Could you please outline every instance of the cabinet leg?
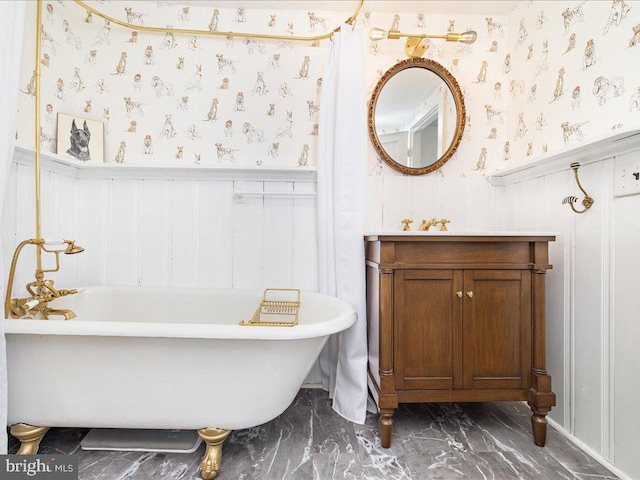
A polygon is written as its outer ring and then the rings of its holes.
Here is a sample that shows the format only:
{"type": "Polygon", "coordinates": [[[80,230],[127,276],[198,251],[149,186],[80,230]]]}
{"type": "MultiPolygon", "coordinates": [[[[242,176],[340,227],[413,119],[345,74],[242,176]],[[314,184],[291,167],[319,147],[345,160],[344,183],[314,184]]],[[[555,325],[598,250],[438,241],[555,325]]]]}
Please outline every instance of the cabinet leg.
{"type": "Polygon", "coordinates": [[[384,448],[389,448],[391,444],[392,429],[393,425],[393,421],[392,417],[395,409],[381,409],[379,418],[378,422],[381,441],[381,446],[384,448]]]}
{"type": "Polygon", "coordinates": [[[543,370],[534,368],[532,378],[532,388],[529,390],[528,403],[533,414],[531,418],[534,440],[534,442],[537,446],[544,447],[545,445],[547,430],[547,421],[546,416],[550,411],[552,406],[556,404],[555,394],[551,390],[551,377],[543,370]]]}
{"type": "Polygon", "coordinates": [[[546,442],[547,428],[548,423],[546,417],[546,416],[550,409],[536,409],[532,408],[533,414],[531,418],[534,440],[535,444],[540,447],[544,447],[546,442]]]}

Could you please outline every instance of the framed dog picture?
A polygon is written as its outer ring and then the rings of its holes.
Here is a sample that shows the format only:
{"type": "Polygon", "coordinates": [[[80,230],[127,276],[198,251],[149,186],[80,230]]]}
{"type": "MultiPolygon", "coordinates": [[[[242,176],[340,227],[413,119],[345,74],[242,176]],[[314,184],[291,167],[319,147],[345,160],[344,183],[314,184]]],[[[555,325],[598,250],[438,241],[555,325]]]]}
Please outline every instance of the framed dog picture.
{"type": "Polygon", "coordinates": [[[104,162],[104,125],[101,121],[91,120],[68,114],[58,113],[57,118],[57,154],[76,160],[87,162],[104,162]]]}

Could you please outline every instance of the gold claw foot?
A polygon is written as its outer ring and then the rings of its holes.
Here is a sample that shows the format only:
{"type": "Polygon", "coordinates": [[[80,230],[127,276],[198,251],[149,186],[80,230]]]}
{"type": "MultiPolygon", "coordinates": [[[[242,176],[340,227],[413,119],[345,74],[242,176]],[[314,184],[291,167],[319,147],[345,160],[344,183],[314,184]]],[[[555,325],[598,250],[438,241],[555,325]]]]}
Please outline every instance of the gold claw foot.
{"type": "Polygon", "coordinates": [[[50,427],[39,427],[20,423],[12,426],[9,432],[20,441],[21,445],[17,453],[19,455],[33,455],[37,454],[41,440],[48,431],[50,427]]]}
{"type": "Polygon", "coordinates": [[[225,430],[214,428],[205,428],[197,431],[198,435],[206,442],[206,451],[200,466],[200,472],[203,479],[208,480],[214,479],[219,473],[222,451],[222,445],[231,432],[230,430],[225,430]]]}

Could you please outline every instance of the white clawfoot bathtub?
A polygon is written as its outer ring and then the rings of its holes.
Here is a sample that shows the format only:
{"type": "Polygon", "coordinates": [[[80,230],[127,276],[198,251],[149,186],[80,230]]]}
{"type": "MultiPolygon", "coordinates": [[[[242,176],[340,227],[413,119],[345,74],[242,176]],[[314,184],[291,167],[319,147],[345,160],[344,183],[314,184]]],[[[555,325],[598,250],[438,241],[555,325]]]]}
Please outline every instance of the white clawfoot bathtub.
{"type": "Polygon", "coordinates": [[[50,320],[5,320],[9,391],[8,423],[44,427],[83,427],[161,429],[202,429],[226,431],[253,427],[274,419],[290,405],[330,334],[349,328],[355,321],[356,311],[343,300],[321,294],[301,292],[298,326],[290,327],[239,326],[238,321],[249,320],[262,299],[262,291],[148,287],[89,287],[77,294],[56,300],[52,306],[74,310],[78,318],[66,321],[57,316],[50,320]]]}

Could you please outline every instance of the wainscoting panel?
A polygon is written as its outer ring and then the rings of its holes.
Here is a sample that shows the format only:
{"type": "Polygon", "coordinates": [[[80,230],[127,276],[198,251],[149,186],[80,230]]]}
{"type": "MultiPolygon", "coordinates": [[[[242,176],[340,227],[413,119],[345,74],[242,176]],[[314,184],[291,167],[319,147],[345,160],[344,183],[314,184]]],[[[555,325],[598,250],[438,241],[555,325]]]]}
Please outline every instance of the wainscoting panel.
{"type": "MultiPolygon", "coordinates": [[[[78,178],[70,171],[55,168],[47,169],[45,164],[42,175],[42,236],[53,238],[73,238],[86,249],[81,255],[61,256],[62,270],[52,276],[61,287],[63,278],[67,286],[99,284],[136,285],[206,286],[244,288],[291,287],[315,290],[317,286],[316,206],[314,176],[285,182],[267,171],[266,180],[186,179],[148,179],[114,176],[78,178]]],[[[19,162],[13,165],[4,210],[2,233],[5,257],[8,262],[18,241],[35,236],[33,181],[33,167],[19,162]]],[[[21,256],[17,284],[22,285],[33,276],[33,255],[21,256]]]]}
{"type": "Polygon", "coordinates": [[[107,202],[103,207],[108,209],[109,213],[106,228],[106,237],[105,254],[109,260],[107,267],[107,285],[137,285],[139,279],[138,268],[140,229],[140,180],[124,179],[115,179],[110,182],[110,187],[106,193],[107,202]]]}
{"type": "Polygon", "coordinates": [[[543,224],[536,227],[556,234],[556,241],[549,244],[549,254],[553,268],[546,273],[546,320],[547,339],[546,347],[547,368],[553,379],[552,387],[557,396],[557,403],[552,415],[560,424],[567,425],[571,424],[569,385],[571,378],[567,366],[571,364],[571,348],[568,347],[571,336],[571,307],[569,293],[564,288],[571,283],[569,264],[573,253],[572,230],[573,214],[567,206],[560,203],[566,192],[566,186],[570,184],[569,172],[559,172],[543,177],[544,186],[542,192],[544,201],[539,200],[540,195],[528,198],[529,202],[539,206],[542,214],[537,217],[543,224]],[[534,197],[538,200],[531,201],[534,197]]]}
{"type": "MultiPolygon", "coordinates": [[[[169,238],[169,254],[168,261],[170,265],[170,285],[197,286],[198,274],[198,259],[197,255],[199,250],[198,239],[199,226],[198,217],[198,210],[203,206],[200,201],[200,183],[196,181],[184,180],[171,180],[169,188],[170,193],[169,206],[169,217],[170,221],[169,238]]],[[[159,221],[162,217],[155,220],[159,221]]]]}
{"type": "Polygon", "coordinates": [[[200,193],[198,209],[198,222],[197,243],[198,247],[197,284],[207,287],[228,288],[232,287],[232,232],[230,227],[232,223],[232,200],[233,182],[227,181],[204,180],[200,182],[200,193]]]}
{"type": "Polygon", "coordinates": [[[140,228],[139,245],[131,246],[141,250],[138,259],[139,283],[150,286],[169,286],[170,270],[170,225],[172,224],[171,189],[167,187],[167,181],[161,180],[142,180],[140,199],[140,228]]]}
{"type": "MultiPolygon", "coordinates": [[[[602,434],[606,418],[603,416],[601,392],[605,386],[603,382],[605,375],[600,366],[604,352],[601,342],[601,325],[604,320],[602,310],[603,298],[601,294],[604,280],[608,282],[608,272],[603,272],[603,261],[609,253],[602,241],[603,216],[613,198],[605,196],[601,180],[603,175],[608,175],[607,167],[611,168],[613,161],[594,163],[581,168],[579,172],[582,184],[596,201],[592,208],[585,214],[577,215],[574,220],[574,261],[572,265],[572,293],[574,332],[573,338],[574,352],[573,359],[575,388],[573,394],[574,435],[597,451],[603,454],[602,434]]],[[[574,193],[581,198],[581,193],[574,193]]]]}
{"type": "Polygon", "coordinates": [[[275,194],[282,193],[284,196],[274,195],[264,197],[262,225],[252,226],[262,231],[264,236],[260,253],[262,264],[262,281],[264,285],[286,288],[292,284],[294,241],[295,228],[293,211],[294,207],[294,197],[285,195],[293,193],[293,183],[287,182],[270,183],[265,182],[263,187],[265,194],[275,194]]]}
{"type": "MultiPolygon", "coordinates": [[[[465,215],[464,220],[465,228],[470,231],[479,231],[496,230],[500,213],[503,209],[498,203],[498,190],[487,182],[484,178],[474,178],[465,180],[465,207],[463,211],[465,215]]],[[[452,220],[450,227],[453,231],[457,212],[443,212],[444,216],[452,220]]],[[[457,189],[454,184],[454,191],[457,189]]]]}
{"type": "MultiPolygon", "coordinates": [[[[235,288],[259,288],[262,284],[262,244],[265,232],[262,225],[264,198],[258,195],[252,196],[247,195],[234,199],[232,228],[233,240],[233,257],[232,284],[235,288]]],[[[244,183],[247,191],[260,193],[263,189],[263,182],[256,182],[248,181],[244,183]]]]}
{"type": "MultiPolygon", "coordinates": [[[[442,191],[439,179],[432,177],[419,178],[413,177],[386,177],[383,183],[386,192],[386,198],[380,209],[389,210],[388,219],[397,223],[406,217],[396,218],[399,212],[393,213],[392,205],[396,202],[400,204],[406,216],[413,219],[412,230],[419,230],[422,220],[428,221],[433,218],[440,219],[444,217],[440,197],[442,191]],[[387,181],[393,179],[392,188],[388,188],[387,181]],[[406,190],[406,197],[399,193],[406,190]],[[404,204],[397,201],[404,199],[404,204]]],[[[399,228],[392,223],[386,225],[385,229],[394,230],[399,228]]],[[[439,227],[431,227],[431,230],[435,230],[439,227]]]]}
{"type": "MultiPolygon", "coordinates": [[[[6,270],[3,274],[6,280],[12,256],[16,247],[20,241],[36,237],[35,219],[34,172],[33,167],[26,167],[13,164],[11,168],[3,208],[3,222],[1,230],[3,242],[3,256],[6,270]]],[[[23,285],[32,280],[35,269],[35,254],[28,251],[34,248],[28,245],[23,250],[16,273],[15,285],[23,285]]],[[[49,178],[44,176],[42,184],[49,178]]]]}
{"type": "Polygon", "coordinates": [[[536,174],[534,168],[528,177],[519,171],[520,178],[512,183],[507,181],[499,189],[498,200],[505,210],[500,217],[500,230],[542,230],[556,233],[557,239],[550,246],[550,261],[554,267],[547,274],[547,368],[553,379],[553,389],[557,395],[558,404],[549,416],[579,441],[630,478],[640,478],[640,463],[636,453],[640,448],[637,432],[640,428],[640,420],[633,402],[640,394],[637,366],[640,361],[637,343],[639,337],[637,300],[640,265],[638,242],[640,235],[640,195],[614,198],[613,191],[615,156],[606,156],[600,160],[591,159],[579,169],[580,181],[595,202],[591,209],[582,214],[573,213],[568,205],[562,205],[562,199],[570,194],[578,197],[578,210],[584,194],[577,188],[569,158],[565,169],[536,174]]]}
{"type": "Polygon", "coordinates": [[[640,361],[640,352],[638,344],[640,337],[640,316],[639,312],[640,270],[640,195],[617,197],[614,202],[614,223],[615,221],[613,248],[615,252],[613,266],[615,274],[614,279],[615,288],[613,298],[615,321],[611,335],[613,339],[613,348],[614,396],[611,407],[615,413],[613,423],[613,451],[615,464],[632,478],[640,478],[640,442],[637,435],[640,430],[640,415],[638,415],[637,400],[640,396],[640,376],[638,372],[640,361]]]}
{"type": "Polygon", "coordinates": [[[292,249],[293,255],[293,285],[299,285],[302,290],[318,291],[318,275],[309,275],[309,272],[317,272],[318,258],[318,246],[317,242],[318,232],[315,190],[315,184],[310,182],[296,182],[294,186],[294,191],[304,195],[293,197],[293,222],[295,226],[292,237],[293,241],[292,249]]]}
{"type": "MultiPolygon", "coordinates": [[[[452,222],[447,225],[448,231],[486,231],[495,230],[501,210],[497,203],[499,191],[483,178],[454,178],[430,176],[411,177],[407,176],[369,176],[366,186],[367,202],[366,231],[400,231],[403,227],[401,221],[406,218],[412,219],[411,230],[419,230],[422,220],[447,218],[452,222]]],[[[441,227],[431,227],[431,232],[441,227]]]]}
{"type": "MultiPolygon", "coordinates": [[[[78,186],[79,205],[76,230],[80,230],[72,238],[85,248],[84,252],[75,256],[79,259],[77,277],[78,285],[106,284],[106,275],[103,280],[102,272],[107,270],[102,266],[103,259],[107,258],[106,228],[110,210],[107,195],[107,187],[111,185],[111,180],[91,179],[85,179],[78,186]]],[[[66,269],[65,265],[62,270],[66,269]]]]}
{"type": "Polygon", "coordinates": [[[9,177],[6,183],[6,189],[4,202],[1,206],[1,215],[0,233],[2,241],[2,259],[4,270],[2,273],[4,279],[6,280],[14,249],[18,245],[16,242],[21,205],[17,205],[17,192],[19,187],[18,166],[16,163],[12,163],[8,172],[9,177]]]}

